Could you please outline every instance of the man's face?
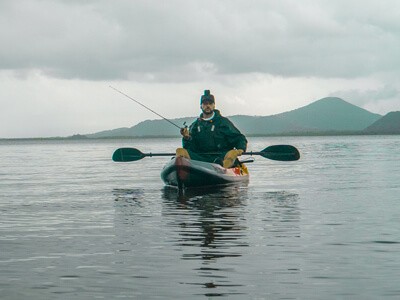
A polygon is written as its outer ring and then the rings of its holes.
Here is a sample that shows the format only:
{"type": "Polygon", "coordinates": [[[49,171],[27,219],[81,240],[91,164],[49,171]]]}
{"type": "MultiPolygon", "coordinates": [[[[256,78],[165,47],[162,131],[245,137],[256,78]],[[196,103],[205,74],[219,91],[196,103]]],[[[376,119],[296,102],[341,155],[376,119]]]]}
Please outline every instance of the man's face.
{"type": "Polygon", "coordinates": [[[205,115],[206,113],[207,115],[212,114],[213,110],[214,112],[215,107],[215,103],[213,102],[208,101],[204,101],[201,105],[201,109],[205,115]]]}

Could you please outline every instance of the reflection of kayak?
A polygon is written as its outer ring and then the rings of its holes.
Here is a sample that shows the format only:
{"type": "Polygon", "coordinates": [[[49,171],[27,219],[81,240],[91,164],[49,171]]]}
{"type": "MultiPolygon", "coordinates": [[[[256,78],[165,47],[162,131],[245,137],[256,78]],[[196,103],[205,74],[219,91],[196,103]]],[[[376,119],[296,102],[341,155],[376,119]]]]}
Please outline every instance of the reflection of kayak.
{"type": "Polygon", "coordinates": [[[163,169],[161,173],[161,177],[165,184],[181,188],[186,187],[191,187],[212,186],[231,183],[248,181],[249,175],[247,168],[243,163],[241,166],[227,169],[217,164],[193,160],[181,157],[174,157],[163,169]]]}

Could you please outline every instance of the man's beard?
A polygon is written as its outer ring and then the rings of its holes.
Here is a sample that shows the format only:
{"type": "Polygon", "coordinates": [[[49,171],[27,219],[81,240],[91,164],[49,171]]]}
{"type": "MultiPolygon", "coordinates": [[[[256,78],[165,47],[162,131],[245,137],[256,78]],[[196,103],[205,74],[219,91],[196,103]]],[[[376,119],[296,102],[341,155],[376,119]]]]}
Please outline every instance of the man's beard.
{"type": "Polygon", "coordinates": [[[208,115],[212,114],[214,110],[210,108],[211,109],[202,109],[203,114],[207,114],[208,115]]]}

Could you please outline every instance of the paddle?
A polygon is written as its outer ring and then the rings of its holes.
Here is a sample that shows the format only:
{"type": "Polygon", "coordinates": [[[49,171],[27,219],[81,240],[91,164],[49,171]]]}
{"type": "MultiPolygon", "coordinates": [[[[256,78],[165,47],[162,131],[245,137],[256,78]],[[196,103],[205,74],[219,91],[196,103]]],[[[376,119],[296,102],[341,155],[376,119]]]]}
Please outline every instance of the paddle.
{"type": "MultiPolygon", "coordinates": [[[[299,151],[293,146],[289,145],[274,145],[270,146],[259,152],[244,152],[243,155],[259,155],[266,158],[273,160],[284,161],[294,161],[299,159],[300,157],[299,151]]],[[[119,148],[113,153],[112,160],[116,162],[128,162],[140,160],[145,157],[160,156],[174,156],[176,153],[143,153],[139,150],[134,148],[119,148]]],[[[217,155],[221,153],[203,153],[206,154],[213,154],[217,155]]]]}

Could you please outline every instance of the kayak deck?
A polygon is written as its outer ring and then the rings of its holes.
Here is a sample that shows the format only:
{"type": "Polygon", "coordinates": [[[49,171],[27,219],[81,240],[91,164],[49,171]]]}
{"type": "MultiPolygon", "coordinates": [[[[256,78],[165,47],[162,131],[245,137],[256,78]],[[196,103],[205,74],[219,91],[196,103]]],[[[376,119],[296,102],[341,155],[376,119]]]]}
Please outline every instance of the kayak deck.
{"type": "Polygon", "coordinates": [[[212,186],[232,183],[241,182],[249,181],[249,173],[246,166],[243,164],[237,167],[229,168],[224,168],[218,164],[193,160],[182,157],[173,157],[170,162],[166,164],[161,173],[161,177],[166,185],[174,186],[180,188],[191,187],[212,186]]]}

